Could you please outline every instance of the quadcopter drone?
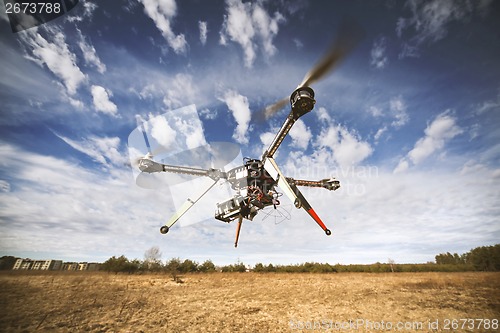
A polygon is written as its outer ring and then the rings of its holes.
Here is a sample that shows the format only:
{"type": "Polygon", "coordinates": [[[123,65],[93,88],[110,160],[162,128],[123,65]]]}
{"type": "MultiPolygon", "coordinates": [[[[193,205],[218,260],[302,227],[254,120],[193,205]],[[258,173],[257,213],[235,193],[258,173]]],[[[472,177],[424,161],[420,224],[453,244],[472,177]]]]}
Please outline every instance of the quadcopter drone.
{"type": "MultiPolygon", "coordinates": [[[[323,77],[353,48],[356,40],[353,33],[346,33],[342,28],[331,49],[315,67],[307,74],[302,82],[293,92],[289,98],[291,109],[289,114],[268,148],[259,159],[245,158],[243,165],[225,171],[221,168],[197,168],[189,166],[182,166],[170,165],[154,161],[151,152],[138,160],[138,167],[142,173],[171,173],[210,178],[212,181],[208,187],[204,188],[201,194],[187,200],[159,231],[165,235],[174,224],[220,180],[224,180],[228,182],[235,193],[232,197],[216,205],[215,219],[229,223],[238,219],[235,241],[235,247],[237,247],[243,219],[252,220],[263,208],[270,207],[276,209],[280,204],[279,197],[283,194],[287,196],[298,209],[302,208],[319,225],[326,235],[331,235],[331,231],[326,226],[297,187],[302,186],[323,188],[332,191],[337,190],[340,186],[340,182],[334,178],[323,179],[318,181],[295,179],[284,175],[274,159],[276,152],[296,121],[301,117],[313,110],[315,104],[314,91],[308,86],[323,77]],[[283,192],[278,192],[277,187],[283,192]],[[351,38],[346,38],[348,34],[351,38]]],[[[282,100],[267,108],[263,114],[266,119],[273,114],[282,109],[288,100],[288,98],[282,100]]]]}

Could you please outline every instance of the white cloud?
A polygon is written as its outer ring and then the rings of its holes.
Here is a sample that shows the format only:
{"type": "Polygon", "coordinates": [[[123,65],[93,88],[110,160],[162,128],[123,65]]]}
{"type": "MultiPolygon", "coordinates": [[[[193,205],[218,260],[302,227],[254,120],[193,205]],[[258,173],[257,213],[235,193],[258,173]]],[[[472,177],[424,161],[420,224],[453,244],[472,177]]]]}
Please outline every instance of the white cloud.
{"type": "Polygon", "coordinates": [[[323,107],[319,107],[315,113],[319,121],[324,122],[330,124],[332,123],[332,119],[328,113],[328,111],[323,107]]]}
{"type": "Polygon", "coordinates": [[[339,165],[346,167],[352,165],[356,165],[363,161],[372,154],[373,150],[369,143],[365,141],[360,140],[356,135],[349,131],[345,128],[339,126],[337,127],[338,133],[338,141],[333,143],[332,147],[334,156],[339,165]]]}
{"type": "Polygon", "coordinates": [[[374,117],[378,117],[382,116],[382,109],[380,107],[374,106],[370,106],[368,109],[369,113],[374,117]]]}
{"type": "Polygon", "coordinates": [[[292,146],[303,150],[307,149],[312,136],[311,130],[305,124],[301,119],[298,119],[290,131],[289,134],[292,139],[291,147],[292,146]]]}
{"type": "Polygon", "coordinates": [[[384,37],[378,37],[373,43],[373,45],[370,54],[371,55],[370,62],[371,66],[376,67],[374,68],[380,69],[384,68],[387,64],[388,62],[388,58],[386,54],[387,43],[387,39],[384,37]]]}
{"type": "MultiPolygon", "coordinates": [[[[496,171],[485,168],[463,176],[455,172],[439,170],[409,172],[402,174],[392,174],[376,166],[364,165],[341,167],[335,165],[333,155],[325,149],[316,149],[312,156],[305,156],[303,152],[288,153],[283,169],[287,175],[295,178],[316,180],[330,176],[338,178],[342,187],[335,192],[303,187],[301,191],[327,226],[331,228],[336,241],[334,245],[321,238],[319,229],[313,245],[306,240],[300,242],[301,229],[309,231],[312,239],[316,227],[303,212],[292,209],[292,221],[285,226],[288,233],[285,238],[295,239],[292,246],[296,252],[290,252],[294,257],[300,254],[300,248],[306,248],[310,251],[325,251],[334,247],[350,253],[359,251],[359,259],[354,259],[355,262],[376,262],[378,256],[385,260],[397,253],[404,262],[411,260],[426,262],[425,256],[430,260],[443,249],[460,247],[462,253],[472,248],[471,244],[488,244],[498,237],[500,232],[498,215],[499,209],[490,210],[494,201],[498,180],[490,177],[496,171]],[[366,253],[366,248],[370,248],[370,254],[366,253]],[[414,257],[417,253],[421,260],[414,257]],[[432,200],[428,199],[432,192],[432,200]]],[[[354,260],[345,258],[346,252],[333,259],[330,254],[323,260],[346,262],[354,260]]],[[[405,161],[401,161],[401,168],[405,168],[405,161]]],[[[282,204],[287,202],[283,199],[282,204]]]]}
{"type": "Polygon", "coordinates": [[[108,90],[101,86],[95,85],[91,85],[91,91],[93,99],[93,103],[96,110],[101,112],[115,116],[117,115],[117,106],[113,102],[109,100],[110,94],[108,90]]]}
{"type": "Polygon", "coordinates": [[[407,106],[402,96],[396,96],[398,97],[393,97],[389,100],[388,105],[380,106],[373,105],[367,108],[367,112],[373,116],[373,117],[378,118],[383,120],[383,125],[379,128],[374,136],[375,142],[378,142],[382,135],[387,132],[390,127],[398,129],[405,125],[409,122],[410,118],[407,110],[407,106]],[[384,112],[384,108],[388,108],[390,112],[384,112]]]}
{"type": "MultiPolygon", "coordinates": [[[[190,105],[190,106],[173,111],[173,126],[179,135],[183,137],[184,142],[180,143],[188,149],[193,149],[200,146],[207,144],[205,137],[203,126],[199,118],[198,114],[194,105],[190,105]]],[[[180,146],[179,142],[177,145],[180,146]]]]}
{"type": "Polygon", "coordinates": [[[390,110],[392,113],[395,119],[391,124],[394,128],[399,128],[408,123],[409,119],[409,116],[407,112],[407,107],[402,97],[398,96],[399,97],[395,97],[390,100],[390,110]]]}
{"type": "Polygon", "coordinates": [[[313,144],[325,153],[324,158],[327,159],[331,159],[342,168],[348,168],[361,162],[373,153],[373,149],[369,143],[360,139],[355,133],[351,132],[346,128],[340,125],[331,124],[328,126],[323,128],[313,144]]]}
{"type": "Polygon", "coordinates": [[[179,73],[171,80],[166,88],[166,92],[163,101],[167,108],[172,109],[181,107],[195,102],[198,90],[195,84],[193,84],[192,76],[188,74],[179,73]]]}
{"type": "Polygon", "coordinates": [[[84,59],[87,65],[93,66],[97,69],[99,73],[103,74],[106,70],[106,66],[103,64],[99,58],[93,45],[88,42],[87,41],[78,28],[77,31],[79,36],[78,45],[83,53],[84,59]]]}
{"type": "Polygon", "coordinates": [[[293,41],[297,49],[299,49],[299,50],[303,48],[304,46],[303,44],[299,39],[295,38],[294,37],[293,41]]]}
{"type": "Polygon", "coordinates": [[[249,103],[247,97],[240,94],[233,90],[227,90],[222,98],[218,99],[225,102],[229,110],[232,114],[235,119],[237,126],[233,134],[233,138],[239,143],[244,144],[248,144],[248,139],[249,125],[251,117],[251,113],[249,107],[249,103]]]}
{"type": "MultiPolygon", "coordinates": [[[[10,193],[0,193],[0,247],[2,251],[16,255],[29,249],[51,253],[51,257],[66,260],[105,260],[112,255],[123,254],[129,258],[139,257],[153,244],[159,244],[163,253],[183,253],[183,257],[199,261],[211,259],[218,264],[234,263],[237,257],[245,263],[253,264],[267,258],[274,263],[292,263],[308,261],[312,255],[315,261],[350,263],[371,263],[392,258],[399,262],[423,262],[434,259],[434,254],[449,251],[464,252],[478,245],[491,244],[500,235],[497,199],[498,179],[491,179],[490,174],[498,174],[498,170],[483,170],[463,176],[455,173],[415,172],[398,175],[383,172],[363,173],[364,167],[339,170],[327,159],[318,158],[306,160],[301,151],[287,157],[287,161],[301,169],[304,174],[286,174],[293,177],[316,180],[329,176],[328,172],[340,179],[342,186],[338,191],[331,192],[318,188],[301,188],[302,192],[328,227],[332,229],[333,235],[327,238],[304,211],[290,207],[291,219],[277,225],[264,219],[262,211],[252,223],[246,223],[237,255],[221,254],[221,248],[231,248],[234,237],[234,226],[212,220],[214,215],[207,216],[210,221],[200,223],[193,227],[183,227],[181,222],[166,236],[159,235],[158,228],[172,213],[168,192],[139,190],[132,184],[129,170],[121,169],[114,173],[100,173],[79,167],[65,160],[29,152],[4,143],[0,147],[0,157],[6,170],[16,170],[9,175],[14,182],[10,193]],[[35,238],[23,231],[28,229],[38,234],[35,238]],[[53,234],[60,236],[54,241],[53,234]]],[[[209,194],[207,201],[198,203],[196,207],[214,208],[214,200],[209,194]]],[[[280,201],[283,208],[292,205],[285,197],[280,201]]]]}
{"type": "Polygon", "coordinates": [[[153,154],[160,160],[167,157],[184,151],[193,149],[207,144],[205,137],[203,125],[200,119],[194,104],[174,110],[170,110],[160,115],[155,116],[150,113],[149,120],[145,121],[142,117],[136,115],[138,126],[129,136],[128,143],[129,149],[134,151],[131,157],[131,162],[133,162],[135,156],[142,156],[146,154],[149,148],[153,154]],[[145,134],[147,138],[147,143],[144,137],[145,134]],[[139,154],[135,154],[136,150],[139,154]]]}
{"type": "Polygon", "coordinates": [[[393,172],[396,174],[397,173],[398,173],[406,171],[409,167],[409,163],[407,159],[408,158],[401,158],[397,166],[396,167],[393,172]]]}
{"type": "Polygon", "coordinates": [[[65,15],[65,19],[69,22],[80,22],[85,20],[90,22],[92,19],[93,14],[97,8],[98,6],[94,3],[89,1],[85,1],[84,3],[83,1],[83,14],[80,16],[76,15],[72,15],[77,11],[69,11],[67,15],[65,15]]]}
{"type": "Polygon", "coordinates": [[[128,159],[123,151],[120,150],[121,146],[120,139],[117,137],[103,137],[91,136],[81,141],[76,141],[64,136],[55,133],[57,136],[73,148],[87,155],[97,162],[101,164],[108,169],[116,166],[121,167],[128,163],[128,159]]]}
{"type": "Polygon", "coordinates": [[[11,187],[9,182],[0,179],[0,192],[10,192],[11,187]]]}
{"type": "Polygon", "coordinates": [[[463,131],[456,123],[456,119],[447,113],[446,111],[436,117],[427,127],[425,130],[425,136],[419,139],[412,150],[408,152],[407,156],[401,159],[394,172],[398,172],[406,170],[409,166],[409,162],[411,162],[415,165],[419,164],[436,152],[442,150],[447,142],[456,136],[462,133],[463,131]]]}
{"type": "Polygon", "coordinates": [[[172,31],[171,24],[172,19],[177,15],[177,6],[175,0],[140,0],[144,7],[145,13],[155,22],[156,26],[160,31],[170,47],[174,50],[175,53],[180,54],[185,53],[187,50],[188,44],[183,33],[177,35],[172,31]]]}
{"type": "Polygon", "coordinates": [[[406,31],[410,31],[410,35],[409,42],[403,43],[403,48],[399,56],[400,58],[409,57],[414,57],[419,55],[419,47],[425,43],[433,43],[442,39],[447,35],[449,27],[453,23],[467,20],[473,13],[477,12],[482,15],[490,4],[490,2],[472,2],[465,0],[437,0],[425,1],[409,0],[404,4],[411,9],[411,17],[400,17],[397,22],[396,31],[397,35],[401,38],[406,31]]]}
{"type": "Polygon", "coordinates": [[[418,164],[436,151],[442,149],[446,142],[463,132],[456,124],[456,119],[446,114],[441,114],[426,128],[424,137],[417,141],[414,148],[407,155],[414,164],[418,164]]]}
{"type": "Polygon", "coordinates": [[[151,118],[148,122],[148,126],[150,126],[149,132],[154,139],[163,147],[167,149],[170,149],[172,145],[176,142],[177,131],[172,128],[167,121],[166,117],[160,116],[151,118]]]}
{"type": "Polygon", "coordinates": [[[155,84],[154,83],[150,83],[143,87],[142,89],[138,94],[141,99],[151,99],[158,94],[158,90],[155,84]]]}
{"type": "Polygon", "coordinates": [[[198,22],[200,34],[200,40],[203,45],[205,45],[207,40],[207,34],[208,30],[207,26],[207,22],[203,21],[200,21],[198,22]]]}
{"type": "Polygon", "coordinates": [[[274,13],[274,18],[271,18],[267,12],[260,6],[256,5],[253,10],[252,17],[254,23],[257,31],[257,35],[261,38],[262,45],[264,49],[264,54],[271,56],[275,54],[276,50],[275,46],[272,43],[274,36],[277,35],[279,29],[278,24],[282,21],[284,21],[284,17],[278,12],[274,13]]]}
{"type": "Polygon", "coordinates": [[[323,124],[320,132],[313,136],[312,142],[313,146],[316,150],[314,158],[321,160],[323,162],[328,161],[331,165],[335,164],[343,168],[348,168],[359,164],[367,158],[373,153],[373,148],[368,142],[363,140],[354,130],[350,130],[344,126],[335,123],[324,107],[320,107],[316,112],[318,119],[323,124]]]}
{"type": "Polygon", "coordinates": [[[81,101],[68,96],[68,100],[72,106],[76,108],[77,109],[82,110],[84,107],[84,103],[81,101]]]}
{"type": "Polygon", "coordinates": [[[382,126],[384,127],[379,128],[374,136],[375,143],[376,142],[378,142],[380,138],[387,130],[388,129],[387,126],[382,126]]]}
{"type": "Polygon", "coordinates": [[[82,72],[78,66],[75,54],[70,51],[66,43],[64,33],[53,27],[44,29],[53,37],[53,43],[46,40],[38,31],[38,29],[32,29],[25,31],[19,33],[20,38],[24,41],[25,45],[30,49],[31,54],[25,56],[29,59],[34,61],[41,66],[46,65],[49,70],[57,77],[62,80],[67,91],[70,95],[74,95],[81,84],[85,82],[88,78],[82,72]]]}
{"type": "Polygon", "coordinates": [[[273,140],[276,135],[276,133],[268,132],[262,132],[259,137],[262,144],[266,146],[267,147],[271,144],[273,140]]]}
{"type": "Polygon", "coordinates": [[[241,45],[243,49],[246,67],[252,67],[256,57],[258,43],[262,47],[263,53],[268,57],[274,55],[276,51],[273,41],[279,30],[279,23],[284,22],[284,18],[279,12],[275,12],[273,18],[267,13],[260,2],[248,3],[244,3],[240,0],[226,0],[227,12],[220,35],[220,43],[226,46],[227,38],[241,45]]]}
{"type": "Polygon", "coordinates": [[[202,118],[209,120],[213,120],[217,118],[218,114],[217,109],[213,109],[211,110],[207,108],[205,108],[201,110],[200,109],[199,113],[202,118]]]}
{"type": "Polygon", "coordinates": [[[500,89],[497,95],[496,99],[494,98],[483,102],[477,105],[475,110],[475,114],[477,115],[481,115],[488,112],[493,111],[499,111],[500,109],[500,89]]]}
{"type": "MultiPolygon", "coordinates": [[[[260,157],[269,147],[275,136],[279,128],[271,128],[267,131],[259,134],[259,139],[260,143],[258,144],[253,145],[251,149],[249,154],[256,157],[260,157]]],[[[278,150],[275,154],[276,159],[279,155],[280,150],[278,150]]]]}
{"type": "Polygon", "coordinates": [[[17,170],[10,174],[16,186],[9,192],[0,192],[0,210],[2,218],[0,225],[0,249],[12,254],[31,252],[51,253],[56,259],[71,260],[104,260],[115,253],[134,255],[136,251],[141,253],[150,246],[151,238],[157,231],[156,224],[165,218],[157,207],[168,202],[168,194],[157,191],[143,191],[134,186],[131,172],[122,166],[101,173],[78,166],[66,160],[25,151],[9,144],[1,144],[0,149],[0,156],[9,170],[17,170]],[[36,233],[37,237],[33,238],[31,233],[36,233]]]}

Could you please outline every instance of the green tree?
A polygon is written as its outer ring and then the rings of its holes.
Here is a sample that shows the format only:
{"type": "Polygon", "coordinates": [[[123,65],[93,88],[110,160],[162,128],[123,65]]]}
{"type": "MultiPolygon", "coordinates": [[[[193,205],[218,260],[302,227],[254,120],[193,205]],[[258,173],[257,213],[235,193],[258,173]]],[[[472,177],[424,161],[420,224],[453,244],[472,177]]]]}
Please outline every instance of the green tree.
{"type": "Polygon", "coordinates": [[[132,273],[136,272],[139,268],[137,264],[137,262],[131,262],[123,255],[119,256],[118,258],[114,256],[110,258],[102,264],[101,269],[105,271],[118,273],[119,272],[123,272],[132,273]]]}
{"type": "Polygon", "coordinates": [[[478,247],[473,249],[465,255],[467,264],[473,265],[474,269],[480,271],[500,271],[500,244],[492,246],[488,246],[478,247]]]}
{"type": "Polygon", "coordinates": [[[17,258],[12,256],[2,256],[0,259],[0,270],[8,270],[12,269],[14,265],[17,260],[17,258]]]}
{"type": "Polygon", "coordinates": [[[198,271],[201,272],[213,272],[217,269],[211,260],[206,260],[206,261],[202,263],[202,264],[198,266],[198,271]]]}
{"type": "Polygon", "coordinates": [[[180,270],[181,262],[179,258],[171,258],[165,265],[165,270],[168,272],[173,272],[180,273],[180,270]]]}
{"type": "Polygon", "coordinates": [[[237,263],[232,265],[223,266],[222,269],[221,267],[222,272],[245,272],[246,270],[246,268],[244,264],[240,262],[237,263]]]}
{"type": "Polygon", "coordinates": [[[198,264],[195,262],[189,259],[185,259],[180,265],[179,270],[183,273],[188,273],[197,272],[198,270],[198,264]]]}
{"type": "Polygon", "coordinates": [[[254,272],[265,272],[265,268],[263,264],[262,263],[259,263],[255,264],[255,265],[253,269],[254,272]]]}

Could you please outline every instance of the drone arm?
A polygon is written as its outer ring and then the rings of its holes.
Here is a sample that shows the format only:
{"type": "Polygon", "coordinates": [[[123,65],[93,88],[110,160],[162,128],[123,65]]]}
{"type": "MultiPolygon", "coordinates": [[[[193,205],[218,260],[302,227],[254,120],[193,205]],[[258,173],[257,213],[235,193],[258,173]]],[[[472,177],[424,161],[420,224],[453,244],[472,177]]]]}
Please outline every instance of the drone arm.
{"type": "Polygon", "coordinates": [[[192,198],[188,198],[186,202],[181,206],[173,216],[169,219],[165,225],[160,228],[160,232],[164,234],[168,232],[170,227],[176,223],[187,211],[207,193],[213,186],[217,183],[218,179],[214,179],[214,182],[212,183],[207,187],[202,189],[201,193],[198,194],[192,198]]]}
{"type": "Polygon", "coordinates": [[[264,166],[265,170],[269,173],[271,177],[277,181],[278,185],[287,197],[295,204],[296,208],[303,208],[315,221],[325,232],[328,236],[332,233],[325,225],[310,205],[297,187],[294,183],[290,183],[278,167],[276,163],[273,158],[267,157],[265,161],[264,166]]]}
{"type": "Polygon", "coordinates": [[[268,157],[273,158],[275,153],[294,124],[299,118],[312,110],[315,103],[314,96],[314,92],[311,88],[304,86],[297,88],[290,97],[291,109],[289,114],[269,147],[264,153],[262,157],[263,162],[268,157]]]}
{"type": "Polygon", "coordinates": [[[219,170],[215,169],[205,169],[190,167],[182,166],[178,166],[168,165],[156,162],[149,158],[143,158],[139,160],[139,169],[143,172],[150,173],[163,172],[183,174],[191,175],[196,176],[206,176],[215,179],[226,178],[225,173],[219,170]]]}
{"type": "Polygon", "coordinates": [[[285,121],[269,147],[264,154],[262,158],[263,161],[266,157],[272,158],[286,136],[287,135],[298,118],[294,117],[292,112],[291,112],[285,121]]]}
{"type": "Polygon", "coordinates": [[[290,178],[286,178],[289,183],[298,186],[317,187],[321,187],[331,191],[332,190],[334,191],[340,188],[340,182],[334,178],[327,179],[323,179],[319,181],[302,180],[290,178]]]}

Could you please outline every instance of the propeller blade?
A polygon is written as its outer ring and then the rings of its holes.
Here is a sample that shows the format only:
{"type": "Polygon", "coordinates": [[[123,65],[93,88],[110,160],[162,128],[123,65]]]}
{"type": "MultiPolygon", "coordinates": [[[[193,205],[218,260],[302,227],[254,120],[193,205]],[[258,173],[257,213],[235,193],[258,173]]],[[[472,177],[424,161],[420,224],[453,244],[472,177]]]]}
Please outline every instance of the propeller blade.
{"type": "Polygon", "coordinates": [[[331,47],[323,57],[305,76],[299,87],[309,86],[323,78],[337,65],[354,49],[361,40],[364,34],[361,26],[354,22],[350,21],[343,21],[340,25],[335,39],[331,47]]]}
{"type": "MultiPolygon", "coordinates": [[[[340,25],[334,41],[327,52],[307,74],[297,88],[302,87],[309,86],[322,79],[354,49],[362,39],[364,34],[363,30],[360,25],[352,21],[344,20],[340,25]]],[[[256,113],[254,117],[256,121],[263,122],[269,119],[275,114],[286,106],[289,102],[289,98],[286,97],[256,113]]]]}
{"type": "Polygon", "coordinates": [[[257,113],[257,120],[264,121],[265,121],[269,119],[275,114],[286,106],[289,102],[289,97],[288,99],[287,97],[280,100],[273,104],[268,106],[263,110],[261,112],[257,113]]]}
{"type": "Polygon", "coordinates": [[[196,176],[180,174],[162,173],[145,173],[143,172],[138,175],[136,179],[136,183],[139,187],[147,189],[159,189],[179,184],[190,181],[197,178],[196,176]]]}
{"type": "Polygon", "coordinates": [[[223,168],[237,157],[240,152],[240,148],[237,144],[228,142],[212,142],[212,143],[187,150],[171,155],[165,156],[162,160],[163,163],[171,165],[175,165],[197,167],[207,169],[212,168],[219,169],[223,168]]]}
{"type": "MultiPolygon", "coordinates": [[[[164,147],[159,145],[152,152],[157,154],[158,162],[165,164],[178,166],[195,167],[206,169],[222,169],[236,159],[240,153],[240,147],[236,144],[228,142],[212,142],[212,143],[176,153],[176,154],[166,156],[162,159],[160,154],[169,150],[164,147]]],[[[196,176],[168,172],[154,173],[141,172],[136,178],[136,184],[142,188],[151,189],[156,189],[171,185],[178,184],[196,179],[196,176]]],[[[145,157],[140,157],[133,160],[133,166],[137,168],[141,159],[146,158],[153,159],[153,154],[148,153],[145,157]]]]}

